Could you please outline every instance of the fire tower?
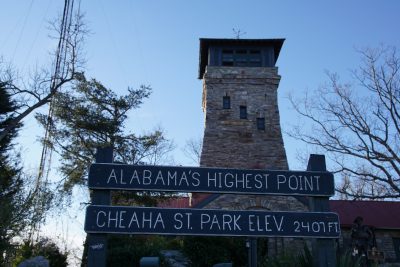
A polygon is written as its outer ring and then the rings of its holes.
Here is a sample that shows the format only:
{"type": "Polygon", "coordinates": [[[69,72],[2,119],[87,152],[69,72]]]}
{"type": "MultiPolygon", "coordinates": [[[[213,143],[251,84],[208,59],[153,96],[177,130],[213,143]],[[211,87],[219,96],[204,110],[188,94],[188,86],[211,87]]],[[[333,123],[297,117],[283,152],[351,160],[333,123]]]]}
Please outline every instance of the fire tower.
{"type": "MultiPolygon", "coordinates": [[[[288,165],[281,131],[277,95],[277,91],[281,77],[278,72],[276,65],[284,39],[200,39],[200,51],[199,78],[203,80],[203,94],[202,105],[205,116],[205,124],[202,151],[200,165],[204,167],[216,167],[235,168],[288,170],[288,165]]],[[[194,203],[198,203],[198,207],[205,208],[249,210],[254,209],[260,210],[301,211],[307,210],[306,206],[296,198],[292,197],[221,194],[206,195],[202,194],[193,194],[194,203]]],[[[269,253],[273,255],[287,247],[297,246],[300,250],[303,246],[302,241],[288,238],[268,238],[269,253]]]]}

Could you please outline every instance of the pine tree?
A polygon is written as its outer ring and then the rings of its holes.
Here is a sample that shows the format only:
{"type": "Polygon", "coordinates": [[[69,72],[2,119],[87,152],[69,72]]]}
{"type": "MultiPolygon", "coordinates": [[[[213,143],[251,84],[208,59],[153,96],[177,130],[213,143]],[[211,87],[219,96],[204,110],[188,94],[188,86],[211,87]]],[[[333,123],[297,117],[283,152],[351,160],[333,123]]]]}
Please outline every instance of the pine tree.
{"type": "MultiPolygon", "coordinates": [[[[0,205],[1,209],[0,216],[0,266],[4,266],[5,262],[9,257],[13,247],[11,239],[19,233],[24,227],[26,220],[26,210],[28,206],[28,203],[24,203],[23,182],[21,174],[21,170],[18,164],[19,160],[19,156],[13,153],[13,139],[17,136],[17,132],[21,125],[20,123],[19,125],[7,134],[0,142],[0,205]]],[[[5,90],[6,85],[4,82],[0,82],[0,130],[6,128],[9,122],[13,120],[13,114],[17,107],[15,105],[10,99],[9,93],[5,90]]]]}
{"type": "MultiPolygon", "coordinates": [[[[126,96],[119,96],[95,79],[87,80],[82,74],[77,76],[77,81],[72,91],[58,93],[54,105],[53,115],[50,119],[47,115],[37,115],[38,120],[42,125],[51,122],[50,133],[51,138],[45,141],[61,156],[61,165],[60,170],[64,177],[60,194],[68,197],[75,185],[85,185],[87,174],[90,164],[94,162],[97,147],[112,147],[114,151],[114,161],[127,164],[157,164],[172,148],[172,143],[164,137],[162,130],[158,130],[144,135],[137,135],[131,132],[127,132],[125,125],[128,112],[139,107],[151,92],[151,87],[143,86],[136,90],[128,88],[126,96]]],[[[152,205],[156,204],[152,194],[145,192],[135,194],[120,194],[116,197],[120,202],[133,201],[145,202],[152,205]]],[[[158,193],[159,197],[164,195],[158,193]]]]}

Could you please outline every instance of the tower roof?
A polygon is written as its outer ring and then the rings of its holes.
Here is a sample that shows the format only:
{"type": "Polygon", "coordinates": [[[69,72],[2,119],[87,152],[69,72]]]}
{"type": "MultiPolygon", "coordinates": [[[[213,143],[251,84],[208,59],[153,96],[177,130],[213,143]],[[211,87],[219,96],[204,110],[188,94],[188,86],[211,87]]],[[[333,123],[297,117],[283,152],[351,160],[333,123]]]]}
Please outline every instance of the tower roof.
{"type": "Polygon", "coordinates": [[[276,63],[282,46],[285,39],[227,39],[205,38],[200,38],[200,44],[199,67],[199,79],[201,79],[205,71],[205,69],[208,64],[209,50],[210,46],[256,46],[261,47],[268,46],[272,46],[274,50],[274,63],[276,63]]]}

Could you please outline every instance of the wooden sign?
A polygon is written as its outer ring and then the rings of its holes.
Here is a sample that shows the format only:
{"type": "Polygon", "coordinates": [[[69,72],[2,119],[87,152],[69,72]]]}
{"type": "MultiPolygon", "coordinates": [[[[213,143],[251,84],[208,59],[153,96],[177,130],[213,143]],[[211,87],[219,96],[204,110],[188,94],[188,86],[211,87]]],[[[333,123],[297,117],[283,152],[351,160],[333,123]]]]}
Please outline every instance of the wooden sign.
{"type": "Polygon", "coordinates": [[[225,169],[219,168],[187,167],[177,167],[132,165],[101,163],[91,164],[89,172],[89,189],[96,189],[144,190],[161,191],[196,192],[223,193],[252,194],[322,196],[332,196],[334,193],[334,183],[333,174],[328,172],[312,171],[288,171],[266,170],[225,169]]]}
{"type": "Polygon", "coordinates": [[[137,207],[92,205],[88,207],[86,212],[85,231],[89,233],[147,234],[179,235],[224,236],[254,236],[277,237],[303,237],[326,238],[338,238],[340,235],[340,226],[337,214],[329,212],[282,212],[260,211],[217,210],[207,209],[178,209],[137,207]]]}

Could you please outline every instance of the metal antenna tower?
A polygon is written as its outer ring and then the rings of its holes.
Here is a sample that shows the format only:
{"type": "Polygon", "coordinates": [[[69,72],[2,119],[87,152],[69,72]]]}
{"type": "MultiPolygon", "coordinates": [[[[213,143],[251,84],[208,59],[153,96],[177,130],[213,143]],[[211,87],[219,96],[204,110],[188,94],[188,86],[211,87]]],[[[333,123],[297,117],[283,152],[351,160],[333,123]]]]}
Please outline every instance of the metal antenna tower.
{"type": "MultiPolygon", "coordinates": [[[[42,203],[44,195],[42,185],[47,184],[51,165],[52,151],[53,151],[51,143],[52,137],[51,129],[53,125],[54,97],[52,97],[49,104],[49,108],[45,130],[38,174],[36,179],[35,192],[38,195],[36,203],[35,212],[41,217],[44,212],[44,208],[42,203]]],[[[57,81],[62,77],[66,70],[67,65],[66,61],[68,41],[68,34],[70,34],[70,29],[72,25],[74,5],[74,0],[64,0],[64,6],[63,13],[60,25],[60,29],[57,49],[55,55],[55,62],[54,69],[49,90],[56,90],[57,81]]],[[[32,232],[38,230],[40,223],[35,223],[32,227],[32,232]]]]}

